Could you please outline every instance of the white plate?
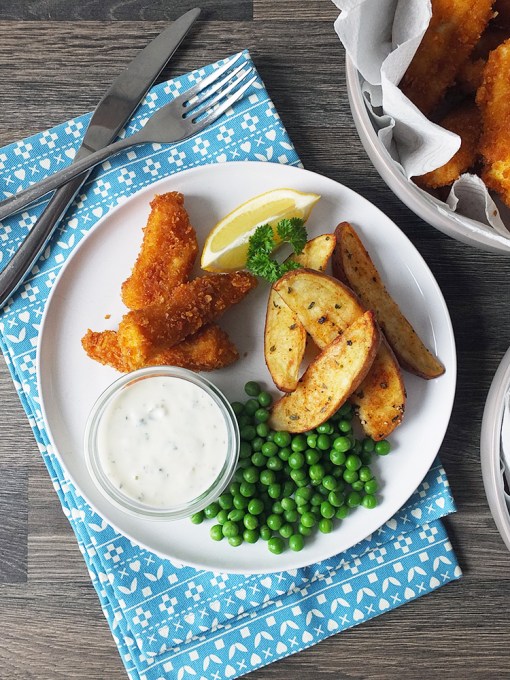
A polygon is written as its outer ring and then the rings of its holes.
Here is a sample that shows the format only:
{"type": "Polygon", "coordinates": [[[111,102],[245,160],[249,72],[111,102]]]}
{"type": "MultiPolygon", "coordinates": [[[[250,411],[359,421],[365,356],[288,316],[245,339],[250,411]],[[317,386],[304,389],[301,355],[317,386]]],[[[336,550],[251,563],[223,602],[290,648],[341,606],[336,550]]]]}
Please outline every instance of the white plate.
{"type": "MultiPolygon", "coordinates": [[[[436,281],[419,253],[394,223],[373,205],[347,188],[325,177],[297,168],[268,163],[243,162],[200,167],[164,179],[138,192],[103,218],[77,248],[64,267],[48,301],[41,328],[38,351],[38,379],[41,405],[50,438],[68,474],[92,507],[121,532],[140,545],[183,564],[219,571],[248,573],[280,571],[311,564],[348,549],[380,527],[406,502],[428,471],[441,445],[450,417],[456,382],[456,359],[453,333],[448,311],[436,281]],[[162,522],[137,519],[119,510],[99,493],[87,471],[83,453],[83,434],[88,413],[99,395],[119,374],[87,358],[79,341],[88,328],[99,330],[116,327],[124,311],[119,295],[122,281],[127,277],[136,258],[153,194],[174,190],[181,191],[201,245],[216,222],[243,201],[268,189],[289,187],[322,195],[307,224],[310,236],[332,230],[342,219],[352,222],[366,244],[388,288],[424,340],[446,365],[446,375],[428,382],[405,373],[408,401],[404,422],[391,437],[393,452],[377,461],[376,471],[381,483],[381,504],[374,510],[358,509],[329,535],[320,534],[308,541],[303,551],[272,555],[263,541],[235,549],[208,539],[210,521],[196,527],[188,521],[162,522]]],[[[242,399],[244,382],[254,379],[272,387],[263,356],[263,334],[268,285],[262,282],[242,303],[228,312],[220,321],[239,348],[242,357],[235,365],[207,376],[232,400],[242,399]]]]}

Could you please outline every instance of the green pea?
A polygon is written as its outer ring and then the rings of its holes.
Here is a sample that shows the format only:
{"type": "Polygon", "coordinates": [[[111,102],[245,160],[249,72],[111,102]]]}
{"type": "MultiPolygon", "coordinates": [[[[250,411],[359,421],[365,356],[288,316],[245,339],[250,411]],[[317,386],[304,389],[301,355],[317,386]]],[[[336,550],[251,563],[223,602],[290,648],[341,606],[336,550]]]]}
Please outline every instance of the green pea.
{"type": "Polygon", "coordinates": [[[317,448],[324,451],[329,449],[331,445],[331,441],[329,435],[325,434],[320,434],[317,439],[317,448]]]}
{"type": "Polygon", "coordinates": [[[242,481],[243,481],[243,478],[242,469],[237,468],[235,472],[232,479],[233,479],[233,482],[238,484],[239,486],[242,481]]]}
{"type": "Polygon", "coordinates": [[[279,500],[276,500],[273,504],[271,509],[273,514],[276,514],[281,515],[285,512],[279,500]]]}
{"type": "Polygon", "coordinates": [[[313,465],[317,463],[321,460],[321,453],[320,451],[315,449],[310,448],[305,451],[305,455],[306,463],[309,465],[313,465]]]}
{"type": "Polygon", "coordinates": [[[257,528],[259,524],[259,522],[257,517],[251,514],[245,514],[243,521],[244,526],[246,529],[253,530],[257,528]]]}
{"type": "Polygon", "coordinates": [[[281,554],[284,550],[285,545],[283,540],[279,537],[271,537],[268,542],[268,547],[269,551],[275,554],[281,554]]]}
{"type": "Polygon", "coordinates": [[[224,509],[221,509],[218,513],[215,519],[218,524],[222,525],[226,523],[228,519],[228,510],[224,509]]]}
{"type": "Polygon", "coordinates": [[[277,456],[272,456],[266,460],[266,465],[268,469],[275,471],[279,471],[283,469],[284,468],[284,464],[282,460],[277,456]]]}
{"type": "Polygon", "coordinates": [[[217,502],[213,502],[204,509],[203,511],[205,518],[210,519],[211,519],[215,518],[220,510],[220,506],[217,502]]]}
{"type": "Polygon", "coordinates": [[[307,512],[309,513],[304,513],[301,517],[300,523],[304,526],[311,528],[311,527],[315,526],[316,522],[317,521],[315,515],[311,512],[307,512]]]}
{"type": "Polygon", "coordinates": [[[343,419],[338,422],[337,426],[339,431],[343,433],[347,433],[351,432],[352,428],[351,422],[349,420],[343,419]]]}
{"type": "Polygon", "coordinates": [[[267,541],[271,538],[272,534],[272,532],[270,528],[269,528],[267,524],[263,525],[259,528],[260,538],[265,541],[267,541]]]}
{"type": "MultiPolygon", "coordinates": [[[[265,442],[264,438],[260,436],[256,436],[251,442],[251,445],[253,452],[260,452],[262,447],[265,442]]],[[[258,425],[256,429],[257,431],[258,429],[258,425]]]]}
{"type": "Polygon", "coordinates": [[[376,496],[371,494],[368,494],[363,497],[361,504],[362,506],[368,509],[372,509],[376,507],[378,503],[376,496]]]}
{"type": "Polygon", "coordinates": [[[270,457],[275,456],[278,452],[278,447],[274,442],[270,442],[266,441],[263,445],[261,451],[264,455],[265,456],[269,458],[270,457]]]}
{"type": "Polygon", "coordinates": [[[275,432],[274,439],[274,443],[281,447],[288,447],[291,443],[292,438],[289,432],[283,431],[275,432]]]}
{"type": "Polygon", "coordinates": [[[364,438],[362,442],[362,448],[363,452],[367,453],[371,453],[374,452],[375,448],[375,442],[370,438],[364,438]]]}
{"type": "Polygon", "coordinates": [[[345,452],[337,450],[338,449],[333,448],[329,454],[330,461],[336,466],[343,466],[346,460],[345,452]]]}
{"type": "Polygon", "coordinates": [[[298,526],[298,531],[302,536],[307,537],[311,536],[313,533],[313,529],[314,528],[305,526],[301,523],[298,526]]]}
{"type": "Polygon", "coordinates": [[[302,550],[304,546],[304,539],[302,535],[300,534],[294,534],[290,536],[289,541],[289,545],[290,549],[297,552],[302,550]]]}
{"type": "Polygon", "coordinates": [[[363,451],[359,454],[362,461],[363,465],[368,466],[371,464],[373,454],[370,452],[365,452],[363,451]]]}
{"type": "Polygon", "coordinates": [[[290,475],[291,479],[297,483],[303,481],[307,479],[307,474],[305,470],[301,468],[302,469],[291,469],[290,475]]]}
{"type": "Polygon", "coordinates": [[[290,497],[296,490],[296,485],[294,481],[289,479],[284,482],[282,492],[282,496],[285,497],[290,497]]]}
{"type": "Polygon", "coordinates": [[[321,514],[323,518],[329,519],[333,518],[335,514],[335,508],[327,501],[326,501],[321,504],[320,509],[321,514]]]}
{"type": "Polygon", "coordinates": [[[352,482],[351,486],[353,490],[358,491],[363,491],[364,489],[364,484],[362,481],[358,480],[352,482]]]}
{"type": "Polygon", "coordinates": [[[204,520],[204,515],[203,511],[199,511],[201,512],[194,513],[190,518],[192,523],[197,524],[201,524],[204,520]]]}
{"type": "Polygon", "coordinates": [[[362,452],[362,445],[360,441],[359,440],[355,440],[352,447],[352,453],[356,455],[360,456],[362,452]]]}
{"type": "Polygon", "coordinates": [[[260,394],[261,390],[261,388],[259,384],[255,381],[250,381],[245,384],[244,389],[245,393],[249,396],[252,397],[256,397],[260,394]]]}
{"type": "Polygon", "coordinates": [[[359,506],[361,504],[362,498],[360,493],[356,491],[353,491],[348,494],[346,501],[347,505],[352,508],[359,506]]]}
{"type": "Polygon", "coordinates": [[[243,541],[243,539],[241,535],[235,535],[237,536],[232,536],[228,538],[228,543],[233,547],[237,547],[241,545],[243,541]]]}
{"type": "Polygon", "coordinates": [[[376,479],[371,479],[365,483],[364,488],[365,493],[371,495],[375,494],[378,490],[379,485],[376,479]]]}
{"type": "Polygon", "coordinates": [[[259,403],[257,399],[249,399],[245,404],[245,411],[248,415],[253,417],[255,413],[258,409],[259,407],[259,403]]]}
{"type": "Polygon", "coordinates": [[[247,441],[242,441],[240,442],[239,453],[239,458],[241,459],[245,459],[250,458],[253,452],[252,445],[247,441]]]}
{"type": "Polygon", "coordinates": [[[217,524],[213,525],[210,529],[210,536],[212,540],[217,541],[221,541],[223,538],[223,530],[222,532],[223,527],[221,525],[217,524]]]}
{"type": "Polygon", "coordinates": [[[302,435],[297,435],[292,438],[291,445],[291,449],[295,452],[301,452],[305,451],[307,447],[306,438],[302,435]]]}
{"type": "Polygon", "coordinates": [[[228,514],[228,519],[231,521],[235,522],[239,522],[243,520],[245,513],[244,509],[240,509],[234,508],[228,514]]]}
{"type": "Polygon", "coordinates": [[[237,421],[240,429],[241,429],[246,426],[251,425],[252,421],[252,418],[246,413],[242,413],[241,415],[237,417],[237,421]]]}
{"type": "Polygon", "coordinates": [[[299,504],[298,497],[304,499],[306,503],[307,502],[312,498],[313,492],[309,487],[305,487],[297,490],[295,494],[295,499],[297,504],[299,504]]]}
{"type": "MultiPolygon", "coordinates": [[[[259,420],[258,424],[256,426],[256,431],[258,436],[265,439],[268,435],[270,431],[270,429],[266,422],[263,420],[259,420]]],[[[256,412],[255,417],[257,420],[257,414],[256,412]]]]}
{"type": "Polygon", "coordinates": [[[355,471],[359,470],[361,468],[362,464],[361,460],[359,456],[354,454],[352,454],[347,457],[345,464],[345,466],[348,470],[355,471]]]}
{"type": "Polygon", "coordinates": [[[289,497],[285,497],[281,499],[281,503],[284,510],[294,510],[296,507],[296,503],[294,499],[289,497]]]}
{"type": "Polygon", "coordinates": [[[302,515],[303,514],[310,511],[312,507],[310,503],[306,502],[304,504],[300,505],[297,506],[297,510],[298,514],[302,515]]]}
{"type": "Polygon", "coordinates": [[[267,492],[270,498],[277,500],[281,495],[281,485],[278,483],[273,483],[268,486],[267,492]]]}
{"type": "Polygon", "coordinates": [[[266,522],[268,527],[273,531],[278,531],[283,524],[283,520],[280,514],[272,514],[267,517],[267,518],[266,522]]]}
{"type": "Polygon", "coordinates": [[[265,391],[261,391],[258,395],[258,401],[260,405],[261,406],[265,408],[269,407],[272,404],[273,400],[271,394],[265,391]]]}
{"type": "Polygon", "coordinates": [[[340,417],[344,417],[348,418],[352,416],[352,406],[350,402],[346,402],[338,409],[337,413],[340,417]]]}
{"type": "Polygon", "coordinates": [[[321,484],[325,487],[328,492],[331,491],[335,490],[338,486],[338,480],[334,477],[331,475],[326,475],[323,479],[321,484]]]}
{"type": "Polygon", "coordinates": [[[323,498],[321,494],[317,492],[313,493],[310,499],[310,502],[312,506],[320,506],[323,501],[323,498]]]}
{"type": "Polygon", "coordinates": [[[324,518],[319,521],[319,531],[326,534],[332,532],[334,527],[332,519],[328,518],[324,518]]]}
{"type": "Polygon", "coordinates": [[[316,429],[319,434],[332,434],[334,430],[332,424],[328,421],[318,426],[316,429]]]}
{"type": "Polygon", "coordinates": [[[262,500],[258,498],[254,498],[250,500],[248,507],[248,512],[252,515],[261,515],[264,510],[264,504],[262,500]]]}
{"type": "Polygon", "coordinates": [[[343,494],[338,492],[339,491],[331,491],[328,495],[328,501],[333,507],[338,508],[343,505],[345,499],[343,494]]]}
{"type": "Polygon", "coordinates": [[[267,441],[274,441],[275,430],[270,430],[266,438],[267,441]]]}
{"type": "Polygon", "coordinates": [[[353,470],[348,470],[346,469],[343,474],[343,478],[346,483],[351,484],[357,481],[358,479],[358,472],[353,470]]]}
{"type": "Polygon", "coordinates": [[[254,414],[255,421],[261,424],[266,424],[270,416],[270,414],[268,410],[264,408],[259,408],[254,414]]]}
{"type": "Polygon", "coordinates": [[[367,466],[363,466],[358,470],[359,478],[361,481],[366,482],[372,479],[373,478],[373,474],[369,467],[367,466]]]}
{"type": "Polygon", "coordinates": [[[380,456],[383,456],[389,454],[391,450],[391,446],[389,442],[386,440],[382,440],[375,443],[375,453],[380,456]]]}
{"type": "Polygon", "coordinates": [[[235,508],[245,510],[248,506],[249,501],[247,497],[243,496],[240,492],[234,496],[233,499],[233,503],[235,508]]]}
{"type": "Polygon", "coordinates": [[[325,471],[322,464],[318,463],[319,464],[312,465],[309,469],[309,475],[312,481],[316,481],[320,483],[325,475],[325,471]]]}
{"type": "Polygon", "coordinates": [[[264,486],[269,486],[275,483],[276,479],[276,475],[274,471],[265,469],[261,471],[259,480],[261,484],[266,485],[264,486]]]}
{"type": "Polygon", "coordinates": [[[282,537],[288,539],[293,534],[294,530],[292,524],[289,523],[285,523],[280,527],[279,532],[282,537]]]}
{"type": "Polygon", "coordinates": [[[250,466],[243,471],[243,476],[245,481],[254,484],[259,480],[259,471],[255,466],[250,466]]]}
{"type": "Polygon", "coordinates": [[[285,521],[292,524],[296,523],[299,519],[299,513],[295,510],[288,510],[284,512],[284,517],[285,521]]]}
{"type": "MultiPolygon", "coordinates": [[[[251,459],[241,459],[243,460],[239,460],[238,465],[236,472],[240,471],[242,472],[252,464],[251,459]]],[[[241,481],[245,478],[243,477],[242,476],[241,481]]]]}
{"type": "Polygon", "coordinates": [[[231,406],[234,413],[237,416],[241,415],[244,411],[244,406],[245,405],[240,402],[236,401],[231,403],[231,406]]]}
{"type": "Polygon", "coordinates": [[[239,528],[237,524],[229,520],[223,524],[222,528],[223,536],[229,538],[233,536],[237,536],[239,532],[239,528]]]}
{"type": "Polygon", "coordinates": [[[251,425],[246,425],[240,428],[240,436],[242,440],[247,441],[252,441],[256,436],[256,428],[251,425]]]}
{"type": "Polygon", "coordinates": [[[333,442],[333,448],[336,450],[344,453],[350,449],[352,445],[351,440],[345,436],[341,436],[336,438],[333,442]]]}
{"type": "Polygon", "coordinates": [[[262,452],[258,451],[258,452],[254,453],[251,458],[251,463],[257,468],[264,468],[266,465],[266,458],[262,452]]]}
{"type": "Polygon", "coordinates": [[[311,449],[315,449],[317,445],[317,443],[318,435],[314,433],[313,434],[309,434],[306,439],[307,446],[311,449]]]}
{"type": "Polygon", "coordinates": [[[245,529],[243,532],[243,540],[247,543],[253,544],[257,542],[259,537],[259,533],[258,531],[254,529],[254,530],[245,529]]]}
{"type": "Polygon", "coordinates": [[[350,509],[347,505],[341,505],[337,510],[335,514],[335,518],[342,520],[346,518],[349,515],[350,509]]]}
{"type": "Polygon", "coordinates": [[[251,497],[255,494],[256,490],[256,488],[255,483],[251,483],[246,481],[243,481],[240,486],[240,494],[246,498],[251,497]]]}
{"type": "Polygon", "coordinates": [[[292,454],[292,450],[288,447],[284,447],[279,450],[278,455],[281,460],[285,462],[289,460],[290,455],[292,454]]]}

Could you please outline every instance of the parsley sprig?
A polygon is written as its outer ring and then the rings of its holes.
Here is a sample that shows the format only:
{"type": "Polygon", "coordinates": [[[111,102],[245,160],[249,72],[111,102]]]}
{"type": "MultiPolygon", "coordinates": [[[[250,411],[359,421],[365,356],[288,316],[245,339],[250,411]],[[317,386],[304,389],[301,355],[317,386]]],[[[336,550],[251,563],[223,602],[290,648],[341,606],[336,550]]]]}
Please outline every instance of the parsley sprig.
{"type": "Polygon", "coordinates": [[[280,240],[276,240],[272,227],[268,224],[259,226],[249,240],[247,260],[247,269],[253,274],[265,279],[271,283],[275,282],[287,272],[300,267],[299,263],[291,260],[281,263],[272,258],[272,253],[280,243],[286,242],[291,245],[295,254],[301,254],[307,241],[307,232],[302,219],[298,218],[281,219],[277,225],[276,231],[280,240]]]}

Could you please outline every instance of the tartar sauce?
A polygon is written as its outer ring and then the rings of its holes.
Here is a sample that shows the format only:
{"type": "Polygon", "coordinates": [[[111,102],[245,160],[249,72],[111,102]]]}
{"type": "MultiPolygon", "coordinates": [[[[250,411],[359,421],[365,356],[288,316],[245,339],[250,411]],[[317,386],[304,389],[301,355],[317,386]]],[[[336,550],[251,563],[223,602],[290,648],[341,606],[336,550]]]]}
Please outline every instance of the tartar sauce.
{"type": "Polygon", "coordinates": [[[227,452],[227,428],[222,412],[211,396],[199,387],[183,379],[167,376],[156,376],[137,381],[120,392],[107,407],[98,429],[98,455],[103,470],[114,486],[125,495],[153,508],[169,508],[189,502],[208,489],[221,471],[227,452]]]}

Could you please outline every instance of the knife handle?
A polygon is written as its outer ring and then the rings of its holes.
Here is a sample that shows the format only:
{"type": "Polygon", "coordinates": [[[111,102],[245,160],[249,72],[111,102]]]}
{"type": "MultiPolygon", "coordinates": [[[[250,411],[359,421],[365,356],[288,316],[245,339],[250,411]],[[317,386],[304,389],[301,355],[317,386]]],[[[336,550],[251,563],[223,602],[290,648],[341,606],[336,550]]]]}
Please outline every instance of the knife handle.
{"type": "Polygon", "coordinates": [[[67,210],[72,201],[90,173],[86,172],[55,191],[53,196],[45,209],[8,263],[0,273],[0,307],[4,306],[9,298],[16,290],[27,274],[31,269],[43,251],[54,230],[67,210]]]}

